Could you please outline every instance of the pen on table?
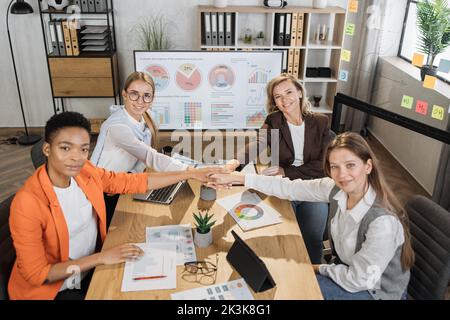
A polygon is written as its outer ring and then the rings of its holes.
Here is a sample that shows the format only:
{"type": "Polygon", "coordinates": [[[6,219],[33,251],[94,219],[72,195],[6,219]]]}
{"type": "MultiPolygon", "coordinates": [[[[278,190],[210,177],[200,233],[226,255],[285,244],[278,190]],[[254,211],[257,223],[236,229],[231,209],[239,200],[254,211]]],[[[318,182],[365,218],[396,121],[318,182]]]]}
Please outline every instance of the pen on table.
{"type": "Polygon", "coordinates": [[[167,277],[166,275],[158,275],[154,276],[146,276],[133,278],[134,281],[141,280],[142,280],[159,279],[167,277]]]}

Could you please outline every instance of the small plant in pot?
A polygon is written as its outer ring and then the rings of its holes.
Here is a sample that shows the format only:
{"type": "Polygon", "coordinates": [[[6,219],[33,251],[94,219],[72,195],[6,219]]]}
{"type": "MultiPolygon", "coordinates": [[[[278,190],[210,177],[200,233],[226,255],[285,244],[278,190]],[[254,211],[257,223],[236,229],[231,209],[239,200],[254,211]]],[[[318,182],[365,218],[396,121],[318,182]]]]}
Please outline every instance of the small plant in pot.
{"type": "Polygon", "coordinates": [[[203,216],[201,212],[197,213],[199,214],[193,213],[195,221],[194,243],[199,247],[205,247],[209,246],[212,242],[212,234],[211,229],[213,225],[214,225],[216,221],[211,221],[213,214],[208,215],[208,211],[202,211],[204,212],[203,216]]]}
{"type": "Polygon", "coordinates": [[[425,75],[436,76],[437,68],[433,63],[437,55],[445,50],[450,44],[450,9],[447,0],[422,0],[417,3],[417,24],[420,35],[418,41],[418,50],[427,55],[426,65],[425,63],[421,69],[421,78],[423,82],[425,75]]]}
{"type": "Polygon", "coordinates": [[[259,31],[257,34],[256,39],[256,45],[258,46],[262,46],[264,43],[264,37],[265,39],[263,31],[259,31]]]}

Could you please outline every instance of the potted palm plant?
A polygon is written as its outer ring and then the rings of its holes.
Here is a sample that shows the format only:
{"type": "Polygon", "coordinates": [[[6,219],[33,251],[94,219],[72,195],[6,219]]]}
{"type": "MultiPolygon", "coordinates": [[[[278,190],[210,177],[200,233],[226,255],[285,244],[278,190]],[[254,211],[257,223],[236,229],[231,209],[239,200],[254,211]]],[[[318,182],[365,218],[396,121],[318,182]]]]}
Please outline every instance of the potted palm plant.
{"type": "Polygon", "coordinates": [[[198,214],[194,213],[193,214],[195,220],[195,224],[194,243],[199,247],[205,247],[209,246],[212,242],[212,235],[211,228],[215,223],[217,221],[211,221],[213,214],[208,215],[208,210],[203,216],[200,211],[198,214]]]}
{"type": "Polygon", "coordinates": [[[425,75],[430,75],[435,76],[437,72],[437,67],[433,65],[433,63],[437,55],[445,50],[450,44],[450,9],[447,0],[422,0],[417,3],[417,25],[420,32],[420,35],[418,39],[418,50],[427,55],[426,65],[425,63],[421,69],[421,77],[423,82],[425,75]]]}

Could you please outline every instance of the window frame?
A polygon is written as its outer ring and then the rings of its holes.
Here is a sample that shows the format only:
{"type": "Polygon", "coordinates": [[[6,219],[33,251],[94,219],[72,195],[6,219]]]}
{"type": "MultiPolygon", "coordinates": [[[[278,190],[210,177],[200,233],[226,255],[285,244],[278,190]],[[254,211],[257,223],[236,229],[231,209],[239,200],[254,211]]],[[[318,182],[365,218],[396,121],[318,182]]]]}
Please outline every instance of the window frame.
{"type": "MultiPolygon", "coordinates": [[[[409,59],[401,54],[403,46],[404,36],[408,18],[411,2],[416,4],[420,1],[416,0],[408,0],[403,23],[402,30],[399,47],[397,55],[400,58],[406,61],[411,64],[412,64],[412,60],[409,59]]],[[[437,78],[442,81],[450,85],[450,80],[444,78],[438,75],[436,75],[437,78]]],[[[414,66],[415,67],[420,69],[420,67],[414,66]]]]}

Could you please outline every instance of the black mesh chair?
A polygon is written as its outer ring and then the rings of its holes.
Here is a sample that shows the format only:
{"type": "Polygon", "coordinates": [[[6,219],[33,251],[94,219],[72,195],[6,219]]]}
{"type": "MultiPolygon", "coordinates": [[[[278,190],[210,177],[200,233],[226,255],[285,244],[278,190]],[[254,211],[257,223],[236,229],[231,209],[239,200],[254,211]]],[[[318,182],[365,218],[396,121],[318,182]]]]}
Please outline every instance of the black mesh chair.
{"type": "Polygon", "coordinates": [[[31,149],[31,157],[34,168],[36,169],[40,166],[45,163],[46,158],[42,151],[42,148],[44,141],[43,137],[41,140],[39,140],[36,144],[35,143],[31,149]]]}
{"type": "Polygon", "coordinates": [[[411,277],[408,289],[408,299],[421,300],[437,300],[444,299],[450,278],[450,213],[431,200],[423,196],[416,195],[406,203],[405,208],[409,216],[412,239],[412,244],[416,260],[411,272],[411,277]]]}
{"type": "Polygon", "coordinates": [[[9,225],[9,219],[10,207],[14,194],[0,204],[0,300],[8,300],[8,294],[7,289],[9,277],[16,257],[11,237],[9,225]]]}

